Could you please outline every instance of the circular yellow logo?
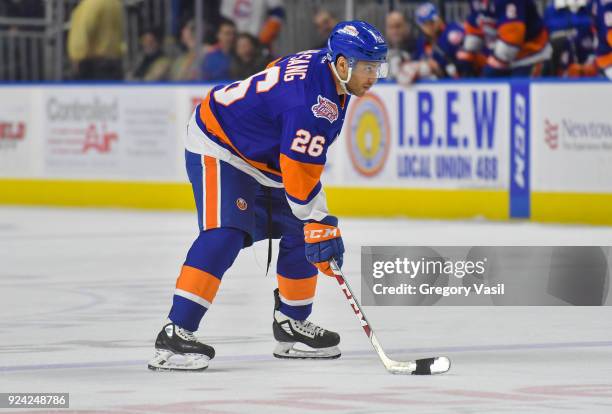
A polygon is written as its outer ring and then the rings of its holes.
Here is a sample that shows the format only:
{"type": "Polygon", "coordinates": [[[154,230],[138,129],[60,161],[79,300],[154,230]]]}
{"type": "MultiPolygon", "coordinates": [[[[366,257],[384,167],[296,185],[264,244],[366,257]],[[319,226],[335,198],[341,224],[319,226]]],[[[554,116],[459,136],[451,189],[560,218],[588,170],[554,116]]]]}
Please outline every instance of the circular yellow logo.
{"type": "Polygon", "coordinates": [[[368,177],[374,176],[381,171],[386,161],[389,151],[391,142],[389,121],[386,109],[380,98],[372,93],[368,93],[355,102],[348,116],[348,122],[349,126],[347,144],[353,167],[361,174],[368,177]]]}

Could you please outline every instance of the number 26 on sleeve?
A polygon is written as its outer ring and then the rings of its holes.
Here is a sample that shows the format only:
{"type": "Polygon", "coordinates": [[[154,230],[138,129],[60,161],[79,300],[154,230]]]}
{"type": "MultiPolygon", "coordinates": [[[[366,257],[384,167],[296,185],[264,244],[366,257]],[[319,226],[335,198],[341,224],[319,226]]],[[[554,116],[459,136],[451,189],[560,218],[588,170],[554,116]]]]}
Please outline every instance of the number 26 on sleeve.
{"type": "Polygon", "coordinates": [[[312,137],[310,133],[307,130],[301,129],[296,132],[296,136],[293,140],[291,146],[291,150],[304,154],[308,154],[309,156],[316,157],[322,154],[324,150],[325,138],[319,135],[312,137]]]}

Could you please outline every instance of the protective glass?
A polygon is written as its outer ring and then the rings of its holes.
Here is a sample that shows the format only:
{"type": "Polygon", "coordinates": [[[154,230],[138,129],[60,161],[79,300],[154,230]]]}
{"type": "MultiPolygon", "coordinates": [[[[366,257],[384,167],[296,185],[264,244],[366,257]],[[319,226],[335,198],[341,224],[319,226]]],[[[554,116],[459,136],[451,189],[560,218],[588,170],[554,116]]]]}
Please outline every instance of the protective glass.
{"type": "Polygon", "coordinates": [[[360,61],[357,61],[352,67],[353,73],[358,73],[370,77],[376,77],[377,79],[386,78],[389,71],[389,67],[387,62],[360,61]]]}

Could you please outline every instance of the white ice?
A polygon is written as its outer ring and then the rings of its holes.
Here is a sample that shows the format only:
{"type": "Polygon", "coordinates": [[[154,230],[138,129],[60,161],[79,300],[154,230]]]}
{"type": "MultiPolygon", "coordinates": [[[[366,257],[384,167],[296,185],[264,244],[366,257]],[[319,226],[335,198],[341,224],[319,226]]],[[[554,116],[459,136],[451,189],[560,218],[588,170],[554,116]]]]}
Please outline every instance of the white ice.
{"type": "MultiPolygon", "coordinates": [[[[274,270],[265,278],[266,242],[243,251],[224,279],[212,310],[205,316],[198,335],[218,351],[208,370],[201,373],[157,373],[146,369],[146,361],[153,355],[153,341],[168,312],[178,271],[195,233],[195,216],[189,213],[62,209],[14,208],[0,207],[0,392],[70,392],[70,412],[139,413],[409,413],[612,413],[612,307],[366,307],[367,314],[389,356],[400,360],[445,354],[454,361],[450,373],[436,377],[394,376],[385,372],[333,279],[320,277],[312,320],[341,334],[343,357],[332,361],[289,361],[272,358],[271,318],[275,283],[274,270]]],[[[359,291],[360,245],[612,245],[612,228],[473,221],[356,220],[344,219],[341,223],[347,251],[344,269],[355,290],[359,291]]],[[[1,410],[2,413],[43,412],[39,410],[1,410]]]]}

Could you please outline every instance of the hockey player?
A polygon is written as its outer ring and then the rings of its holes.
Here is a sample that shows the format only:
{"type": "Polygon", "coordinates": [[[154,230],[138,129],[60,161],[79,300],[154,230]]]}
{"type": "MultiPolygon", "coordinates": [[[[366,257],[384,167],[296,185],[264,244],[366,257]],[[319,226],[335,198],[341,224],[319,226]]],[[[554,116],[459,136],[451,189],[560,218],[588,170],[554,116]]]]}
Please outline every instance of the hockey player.
{"type": "Polygon", "coordinates": [[[595,24],[597,33],[596,64],[598,68],[608,79],[612,80],[612,0],[593,0],[593,15],[595,18],[595,24]]]}
{"type": "MultiPolygon", "coordinates": [[[[488,22],[494,22],[495,32],[495,40],[491,47],[483,72],[484,77],[521,76],[528,76],[536,74],[542,63],[551,57],[552,49],[548,41],[548,34],[535,4],[534,0],[472,0],[473,8],[479,17],[471,16],[468,22],[471,26],[475,21],[482,25],[488,22]]],[[[469,30],[465,42],[472,43],[464,45],[464,50],[473,53],[479,52],[485,45],[484,36],[486,27],[482,26],[480,32],[483,37],[481,42],[476,42],[474,36],[479,32],[475,30],[469,30]],[[479,44],[480,49],[475,49],[475,43],[479,44]]]]}
{"type": "Polygon", "coordinates": [[[588,0],[552,0],[547,7],[544,14],[544,20],[549,33],[553,50],[552,59],[547,64],[548,69],[546,74],[556,76],[578,77],[597,76],[597,70],[594,60],[594,40],[592,28],[591,8],[588,0]]]}
{"type": "Polygon", "coordinates": [[[155,355],[148,368],[162,370],[204,370],[216,352],[212,347],[201,342],[193,335],[213,301],[221,280],[241,249],[266,238],[280,238],[273,320],[273,334],[278,343],[273,355],[282,358],[338,358],[340,336],[307,320],[311,312],[319,271],[332,276],[329,262],[333,257],[341,266],[344,249],[337,218],[328,213],[325,194],[320,181],[328,148],[337,137],[342,127],[350,95],[363,96],[378,79],[386,76],[387,44],[378,30],[366,22],[350,21],[337,24],[329,37],[327,49],[305,51],[276,60],[264,70],[242,81],[215,87],[195,110],[188,127],[186,142],[186,164],[197,207],[200,233],[190,249],[177,281],[168,323],[159,332],[155,344],[155,355]]]}
{"type": "Polygon", "coordinates": [[[462,77],[471,77],[480,75],[486,63],[487,58],[493,49],[497,38],[497,32],[495,26],[495,20],[492,5],[488,2],[480,0],[473,0],[469,2],[470,8],[470,12],[463,25],[465,34],[462,47],[457,54],[458,61],[457,66],[459,72],[462,77]]]}
{"type": "Polygon", "coordinates": [[[456,23],[452,22],[447,24],[440,18],[437,8],[431,3],[424,3],[418,7],[415,14],[417,23],[422,33],[417,45],[418,53],[422,59],[427,59],[432,70],[438,77],[449,77],[456,78],[458,75],[457,70],[455,65],[457,57],[456,56],[462,44],[464,36],[464,32],[462,27],[456,23]]]}
{"type": "Polygon", "coordinates": [[[462,44],[464,35],[463,28],[455,23],[445,23],[440,17],[436,7],[433,3],[427,2],[422,4],[416,9],[415,18],[421,33],[417,41],[416,62],[410,62],[402,66],[398,80],[401,84],[408,84],[419,78],[458,78],[458,73],[456,65],[458,52],[462,44]]]}

